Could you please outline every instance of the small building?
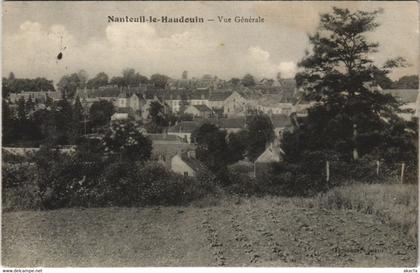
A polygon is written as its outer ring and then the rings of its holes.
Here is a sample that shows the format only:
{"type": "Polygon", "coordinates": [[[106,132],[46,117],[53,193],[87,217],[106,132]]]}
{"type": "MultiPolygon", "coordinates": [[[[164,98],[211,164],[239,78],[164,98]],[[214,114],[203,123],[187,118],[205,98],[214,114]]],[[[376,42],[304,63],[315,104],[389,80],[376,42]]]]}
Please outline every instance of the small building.
{"type": "Polygon", "coordinates": [[[168,129],[168,135],[174,135],[179,137],[184,140],[183,141],[187,143],[191,143],[192,142],[191,137],[192,132],[198,128],[199,128],[200,124],[200,122],[194,121],[182,121],[173,126],[168,129]]]}
{"type": "Polygon", "coordinates": [[[244,117],[234,117],[230,118],[225,118],[219,119],[216,121],[216,125],[218,125],[220,129],[225,130],[228,134],[231,133],[236,133],[246,128],[246,118],[244,117]]]}
{"type": "Polygon", "coordinates": [[[224,92],[212,92],[209,97],[209,108],[214,109],[223,109],[224,103],[224,102],[232,93],[232,91],[228,91],[224,92]]]}
{"type": "Polygon", "coordinates": [[[208,107],[206,105],[202,104],[203,105],[192,105],[188,106],[184,112],[184,113],[189,114],[190,114],[194,117],[205,118],[211,118],[209,117],[213,116],[213,111],[208,107]]]}
{"type": "Polygon", "coordinates": [[[273,163],[280,162],[284,161],[283,160],[284,154],[285,154],[278,144],[272,143],[270,144],[269,144],[265,151],[255,160],[254,165],[255,163],[254,169],[255,167],[255,176],[261,176],[271,171],[271,167],[273,163]]]}
{"type": "Polygon", "coordinates": [[[279,162],[283,161],[283,158],[284,152],[279,146],[272,143],[271,143],[261,155],[256,159],[255,163],[268,163],[279,162]]]}
{"type": "Polygon", "coordinates": [[[194,177],[201,171],[207,170],[205,166],[202,162],[195,158],[195,151],[189,151],[185,153],[179,153],[172,157],[171,162],[171,169],[174,173],[181,174],[181,175],[194,177]]]}

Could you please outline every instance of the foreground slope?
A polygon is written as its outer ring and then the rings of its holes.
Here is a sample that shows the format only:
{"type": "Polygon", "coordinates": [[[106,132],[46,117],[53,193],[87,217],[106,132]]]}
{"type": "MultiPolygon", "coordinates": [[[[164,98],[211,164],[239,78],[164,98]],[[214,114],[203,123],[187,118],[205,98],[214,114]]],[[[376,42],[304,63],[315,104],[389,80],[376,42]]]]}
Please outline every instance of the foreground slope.
{"type": "Polygon", "coordinates": [[[71,266],[255,266],[414,266],[416,262],[416,242],[405,234],[381,222],[377,216],[364,214],[350,210],[332,210],[309,208],[300,208],[279,199],[247,199],[238,204],[231,202],[216,206],[203,208],[191,207],[119,208],[69,209],[41,212],[28,211],[4,213],[2,226],[2,265],[17,267],[52,266],[56,267],[71,266]]]}

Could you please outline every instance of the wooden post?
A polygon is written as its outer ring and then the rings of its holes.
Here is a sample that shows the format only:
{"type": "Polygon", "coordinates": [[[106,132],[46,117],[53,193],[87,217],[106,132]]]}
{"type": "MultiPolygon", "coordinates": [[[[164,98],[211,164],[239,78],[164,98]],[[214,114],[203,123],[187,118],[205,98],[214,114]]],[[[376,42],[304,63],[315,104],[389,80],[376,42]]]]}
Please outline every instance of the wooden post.
{"type": "Polygon", "coordinates": [[[329,162],[330,161],[326,161],[326,181],[329,182],[330,175],[329,162]]]}
{"type": "Polygon", "coordinates": [[[379,175],[379,173],[380,163],[378,159],[376,162],[376,174],[379,175]]]}
{"type": "Polygon", "coordinates": [[[256,164],[254,160],[253,169],[254,178],[256,178],[256,164]]]}
{"type": "Polygon", "coordinates": [[[401,176],[400,179],[402,185],[403,183],[404,171],[405,167],[405,163],[402,163],[401,168],[401,176]]]}

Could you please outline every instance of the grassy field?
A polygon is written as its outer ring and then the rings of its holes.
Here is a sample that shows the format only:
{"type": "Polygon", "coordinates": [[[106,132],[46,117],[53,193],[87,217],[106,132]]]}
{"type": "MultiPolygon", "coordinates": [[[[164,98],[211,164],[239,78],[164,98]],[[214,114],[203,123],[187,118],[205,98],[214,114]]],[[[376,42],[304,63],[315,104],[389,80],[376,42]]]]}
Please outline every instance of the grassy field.
{"type": "Polygon", "coordinates": [[[220,200],[217,204],[209,206],[214,200],[205,200],[187,207],[117,208],[66,209],[51,211],[25,211],[4,213],[2,225],[2,263],[7,266],[177,266],[394,266],[415,267],[417,254],[417,241],[407,229],[395,223],[404,218],[417,219],[413,211],[403,209],[416,204],[416,187],[373,185],[356,185],[351,188],[339,188],[313,199],[284,198],[274,197],[220,200]],[[389,217],[384,220],[382,212],[386,212],[389,217]]]}

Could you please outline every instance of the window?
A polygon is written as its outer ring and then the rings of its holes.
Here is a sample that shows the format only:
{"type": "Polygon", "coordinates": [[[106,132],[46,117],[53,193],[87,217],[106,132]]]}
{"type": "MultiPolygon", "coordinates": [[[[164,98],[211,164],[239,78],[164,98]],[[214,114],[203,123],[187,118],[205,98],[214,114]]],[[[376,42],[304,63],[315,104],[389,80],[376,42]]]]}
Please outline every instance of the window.
{"type": "Polygon", "coordinates": [[[189,176],[188,173],[189,172],[184,172],[184,176],[189,176]]]}

